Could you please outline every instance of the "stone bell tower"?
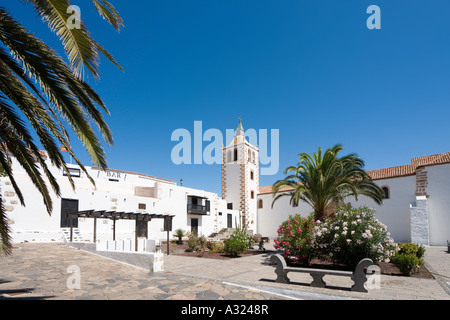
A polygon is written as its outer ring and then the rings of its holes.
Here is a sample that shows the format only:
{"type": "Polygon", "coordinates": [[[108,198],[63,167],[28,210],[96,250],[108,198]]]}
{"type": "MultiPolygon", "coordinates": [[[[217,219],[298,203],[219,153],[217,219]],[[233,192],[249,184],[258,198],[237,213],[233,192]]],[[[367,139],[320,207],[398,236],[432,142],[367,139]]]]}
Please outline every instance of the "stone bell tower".
{"type": "Polygon", "coordinates": [[[253,146],[247,141],[241,120],[239,121],[235,136],[228,146],[222,146],[222,165],[221,169],[222,191],[222,198],[226,199],[230,209],[240,210],[242,219],[241,224],[256,233],[257,220],[257,197],[259,186],[259,151],[257,146],[253,146]]]}

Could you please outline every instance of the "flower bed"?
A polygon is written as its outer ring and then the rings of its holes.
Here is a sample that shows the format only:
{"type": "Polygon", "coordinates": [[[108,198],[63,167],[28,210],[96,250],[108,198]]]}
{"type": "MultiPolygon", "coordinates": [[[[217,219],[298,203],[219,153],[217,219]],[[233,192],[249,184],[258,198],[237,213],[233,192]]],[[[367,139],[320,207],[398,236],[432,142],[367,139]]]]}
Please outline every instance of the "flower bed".
{"type": "MultiPolygon", "coordinates": [[[[345,207],[338,207],[333,217],[329,218],[324,221],[315,221],[312,214],[307,218],[296,215],[291,215],[288,220],[282,223],[278,229],[278,237],[275,241],[274,247],[283,251],[284,257],[293,265],[322,268],[333,268],[349,270],[353,270],[359,261],[364,258],[369,258],[380,267],[382,274],[405,274],[404,267],[390,262],[391,257],[395,257],[395,261],[404,261],[397,258],[399,247],[392,239],[385,225],[375,218],[375,211],[367,207],[349,209],[345,207]]],[[[419,265],[420,268],[416,268],[421,277],[431,277],[424,267],[419,265]]]]}

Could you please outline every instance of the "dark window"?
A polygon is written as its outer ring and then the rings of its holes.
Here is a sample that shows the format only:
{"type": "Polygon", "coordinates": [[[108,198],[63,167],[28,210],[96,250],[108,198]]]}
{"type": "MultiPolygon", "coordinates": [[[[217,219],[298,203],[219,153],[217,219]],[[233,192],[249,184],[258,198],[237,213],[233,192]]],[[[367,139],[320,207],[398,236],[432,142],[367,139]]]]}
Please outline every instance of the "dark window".
{"type": "MultiPolygon", "coordinates": [[[[74,168],[68,168],[68,171],[72,177],[80,177],[81,175],[80,169],[74,168]]],[[[64,171],[63,174],[65,176],[69,175],[64,171]]]]}
{"type": "Polygon", "coordinates": [[[238,152],[237,148],[234,148],[234,161],[237,161],[238,159],[238,152]]]}
{"type": "Polygon", "coordinates": [[[206,212],[210,212],[210,200],[206,200],[206,212]]]}
{"type": "Polygon", "coordinates": [[[228,209],[232,210],[233,208],[233,203],[227,203],[227,209],[228,209]]]}
{"type": "Polygon", "coordinates": [[[254,191],[251,191],[251,195],[250,193],[251,196],[251,199],[254,199],[254,191]]]}
{"type": "Polygon", "coordinates": [[[254,180],[254,172],[252,171],[250,171],[250,179],[253,180],[254,180]]]}
{"type": "Polygon", "coordinates": [[[146,208],[146,204],[144,203],[139,203],[138,205],[138,209],[145,210],[146,208]]]}
{"type": "Polygon", "coordinates": [[[258,208],[263,208],[263,200],[261,199],[259,199],[258,204],[258,208]]]}
{"type": "Polygon", "coordinates": [[[383,195],[383,199],[389,199],[390,197],[390,191],[388,187],[387,186],[383,186],[385,187],[382,187],[383,195]]]}

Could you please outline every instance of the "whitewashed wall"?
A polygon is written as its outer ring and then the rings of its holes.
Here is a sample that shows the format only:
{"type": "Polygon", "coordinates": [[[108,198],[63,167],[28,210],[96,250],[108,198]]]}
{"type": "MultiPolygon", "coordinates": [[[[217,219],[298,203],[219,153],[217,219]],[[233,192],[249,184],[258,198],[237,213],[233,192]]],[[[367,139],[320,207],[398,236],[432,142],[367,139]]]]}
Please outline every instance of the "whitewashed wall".
{"type": "Polygon", "coordinates": [[[411,238],[410,229],[410,204],[415,202],[415,176],[407,176],[403,177],[379,180],[374,181],[380,186],[389,186],[390,192],[390,199],[385,199],[382,205],[378,205],[372,200],[366,197],[361,197],[356,202],[353,198],[348,201],[355,207],[366,205],[376,210],[376,217],[386,225],[393,239],[398,242],[409,242],[411,238]]]}
{"type": "MultiPolygon", "coordinates": [[[[14,176],[25,198],[26,206],[21,206],[11,184],[7,178],[0,178],[1,191],[14,242],[33,241],[63,241],[60,230],[61,208],[61,198],[70,199],[79,199],[79,210],[107,210],[176,215],[173,219],[172,230],[169,235],[172,240],[173,231],[179,228],[190,232],[190,221],[193,217],[199,219],[199,234],[207,236],[227,226],[227,214],[232,213],[234,222],[239,216],[239,210],[226,210],[226,202],[214,193],[178,186],[173,182],[167,180],[147,177],[137,174],[114,171],[108,174],[92,168],[87,168],[95,181],[95,187],[82,173],[80,178],[73,178],[76,185],[75,192],[71,187],[66,177],[57,169],[50,167],[61,188],[61,197],[57,197],[52,191],[53,209],[51,216],[47,213],[40,194],[19,165],[13,161],[14,176]],[[187,195],[193,195],[207,197],[210,201],[211,212],[204,216],[187,214],[187,195]],[[134,196],[136,186],[155,187],[157,191],[153,197],[134,196]],[[138,209],[139,203],[147,205],[145,209],[138,209]],[[113,177],[117,182],[108,181],[113,177]]],[[[135,239],[135,221],[116,220],[116,239],[135,239]]],[[[113,221],[108,219],[97,219],[97,241],[112,240],[113,232],[113,221]]],[[[148,234],[151,239],[167,239],[167,233],[163,231],[163,219],[152,219],[148,225],[148,234]]],[[[80,217],[78,225],[82,237],[86,240],[93,240],[94,219],[80,217]]]]}
{"type": "Polygon", "coordinates": [[[299,214],[303,217],[307,217],[313,210],[309,205],[304,202],[300,202],[297,207],[293,207],[289,202],[291,197],[283,197],[277,200],[272,209],[273,195],[271,194],[262,194],[257,197],[263,200],[263,208],[258,208],[258,220],[257,233],[261,234],[264,237],[268,237],[271,239],[278,237],[277,230],[282,222],[287,220],[290,215],[299,214]]]}
{"type": "Polygon", "coordinates": [[[430,238],[430,245],[446,245],[448,239],[450,242],[450,164],[446,164],[444,165],[431,166],[424,168],[427,173],[428,180],[427,193],[429,196],[427,200],[428,206],[430,238]]]}

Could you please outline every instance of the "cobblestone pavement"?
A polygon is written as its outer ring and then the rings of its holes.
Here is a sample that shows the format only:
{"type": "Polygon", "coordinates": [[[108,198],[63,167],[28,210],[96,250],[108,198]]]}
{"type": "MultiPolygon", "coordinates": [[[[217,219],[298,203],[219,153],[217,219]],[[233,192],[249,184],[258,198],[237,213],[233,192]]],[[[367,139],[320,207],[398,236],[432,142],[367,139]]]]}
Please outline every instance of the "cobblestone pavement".
{"type": "MultiPolygon", "coordinates": [[[[309,275],[297,274],[289,275],[293,283],[289,285],[274,283],[275,275],[273,266],[268,265],[268,254],[229,260],[218,260],[176,256],[172,255],[165,257],[165,272],[157,273],[150,273],[146,270],[73,248],[63,244],[14,244],[13,255],[0,259],[0,299],[9,299],[106,300],[110,299],[119,300],[226,300],[349,299],[450,299],[442,280],[386,276],[381,277],[380,289],[374,289],[366,293],[358,293],[349,291],[352,281],[344,277],[325,276],[328,288],[313,288],[308,285],[310,281],[309,275]],[[80,277],[79,288],[72,287],[78,283],[72,280],[76,279],[78,269],[80,277]]],[[[449,281],[450,270],[449,255],[443,251],[443,247],[428,247],[427,252],[427,261],[442,278],[449,281]]]]}

